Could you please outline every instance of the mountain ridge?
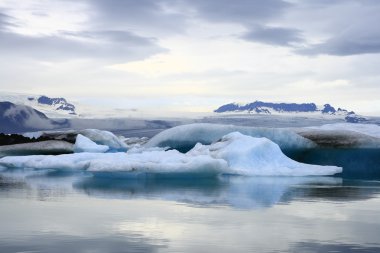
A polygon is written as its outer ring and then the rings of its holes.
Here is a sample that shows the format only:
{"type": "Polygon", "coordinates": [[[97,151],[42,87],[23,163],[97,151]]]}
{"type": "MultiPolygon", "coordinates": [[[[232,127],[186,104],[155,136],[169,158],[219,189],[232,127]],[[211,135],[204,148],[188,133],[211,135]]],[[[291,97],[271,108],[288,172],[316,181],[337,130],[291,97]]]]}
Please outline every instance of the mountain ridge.
{"type": "Polygon", "coordinates": [[[60,127],[68,127],[69,125],[68,120],[54,120],[50,119],[43,113],[29,106],[19,105],[7,101],[5,102],[0,102],[0,133],[13,133],[44,129],[52,129],[60,127]]]}
{"type": "Polygon", "coordinates": [[[281,113],[292,112],[320,112],[326,114],[334,114],[338,113],[347,114],[351,114],[355,112],[344,109],[340,108],[336,109],[329,104],[324,104],[322,108],[317,106],[315,103],[281,103],[265,102],[256,100],[255,102],[244,104],[243,105],[236,103],[230,103],[221,106],[217,109],[213,111],[217,113],[232,112],[243,112],[245,111],[249,113],[257,113],[272,114],[275,112],[281,113]]]}
{"type": "Polygon", "coordinates": [[[61,97],[50,97],[43,95],[22,94],[14,93],[9,93],[5,92],[0,95],[0,101],[9,102],[16,104],[21,105],[29,106],[43,113],[49,117],[57,118],[64,117],[70,117],[77,116],[76,108],[74,104],[68,102],[65,98],[61,97]]]}
{"type": "Polygon", "coordinates": [[[349,111],[340,107],[336,109],[335,107],[327,103],[322,106],[318,106],[314,103],[281,103],[265,102],[256,100],[255,102],[247,103],[248,104],[229,103],[221,106],[213,111],[216,113],[237,113],[260,114],[273,115],[290,114],[292,115],[301,113],[322,115],[332,115],[342,117],[348,122],[353,123],[358,123],[366,121],[366,118],[359,116],[353,111],[349,111]]]}

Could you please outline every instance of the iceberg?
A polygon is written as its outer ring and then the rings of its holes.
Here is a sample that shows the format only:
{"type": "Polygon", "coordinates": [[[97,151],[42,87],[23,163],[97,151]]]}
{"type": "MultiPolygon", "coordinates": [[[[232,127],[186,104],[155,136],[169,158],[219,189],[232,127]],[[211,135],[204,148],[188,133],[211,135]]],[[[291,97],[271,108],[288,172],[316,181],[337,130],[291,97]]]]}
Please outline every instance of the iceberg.
{"type": "Polygon", "coordinates": [[[113,153],[79,153],[54,156],[49,155],[23,156],[3,157],[0,161],[0,166],[8,169],[17,168],[31,168],[41,170],[72,170],[94,172],[113,172],[111,173],[124,172],[153,173],[202,173],[216,174],[221,173],[228,169],[225,161],[220,159],[214,159],[209,156],[204,155],[196,156],[189,156],[174,150],[168,151],[149,151],[141,153],[127,154],[123,152],[113,153]]]}
{"type": "Polygon", "coordinates": [[[118,176],[140,173],[165,174],[197,174],[198,176],[228,174],[232,174],[248,176],[298,176],[321,175],[331,175],[342,172],[342,168],[333,166],[321,166],[298,163],[285,156],[278,145],[266,138],[256,138],[235,132],[225,136],[219,141],[210,145],[197,144],[193,149],[186,153],[182,153],[176,150],[166,150],[153,148],[141,149],[137,151],[112,153],[79,153],[54,156],[46,155],[11,157],[0,158],[0,166],[8,169],[17,168],[68,170],[86,171],[99,176],[114,174],[118,176]]]}
{"type": "Polygon", "coordinates": [[[76,138],[76,141],[74,147],[74,152],[78,153],[79,152],[101,153],[103,153],[109,150],[109,147],[105,145],[99,145],[94,142],[88,138],[80,134],[78,134],[76,138]]]}
{"type": "Polygon", "coordinates": [[[312,148],[316,146],[314,142],[303,137],[291,130],[287,129],[266,128],[252,127],[246,127],[229,125],[225,125],[202,123],[192,124],[179,126],[166,130],[158,134],[148,141],[145,147],[168,147],[176,149],[183,152],[186,152],[194,147],[198,142],[204,144],[210,144],[222,138],[223,136],[232,132],[239,132],[245,135],[256,137],[265,137],[278,144],[283,151],[290,150],[302,150],[312,148]]]}
{"type": "Polygon", "coordinates": [[[188,154],[193,155],[208,155],[216,159],[222,159],[226,161],[231,171],[235,174],[253,176],[299,176],[322,175],[332,175],[342,172],[342,168],[334,166],[323,166],[306,164],[297,162],[284,155],[278,145],[266,138],[256,138],[244,135],[238,132],[234,132],[224,136],[219,142],[208,145],[197,144],[188,154]]]}
{"type": "Polygon", "coordinates": [[[101,145],[105,145],[114,150],[125,150],[127,149],[127,145],[115,135],[112,132],[108,131],[101,130],[95,129],[84,129],[86,130],[81,130],[78,132],[91,140],[96,143],[101,145]]]}
{"type": "Polygon", "coordinates": [[[96,159],[100,156],[107,154],[89,153],[76,153],[72,154],[66,154],[54,156],[55,155],[41,155],[19,156],[12,156],[4,157],[0,159],[0,166],[7,169],[23,168],[27,169],[48,170],[79,170],[87,168],[89,165],[89,161],[96,159]]]}
{"type": "Polygon", "coordinates": [[[312,141],[318,145],[318,147],[329,148],[346,148],[365,149],[365,148],[372,149],[380,149],[380,126],[372,124],[340,123],[336,123],[334,124],[328,124],[320,126],[307,127],[303,128],[292,128],[296,133],[312,141]]]}
{"type": "Polygon", "coordinates": [[[97,144],[102,145],[107,145],[110,149],[118,151],[124,151],[128,149],[128,146],[124,143],[122,139],[119,138],[111,132],[102,130],[94,129],[85,129],[83,130],[78,130],[56,131],[46,131],[28,132],[23,134],[23,136],[30,138],[48,137],[53,139],[60,140],[66,140],[74,143],[76,140],[76,136],[80,134],[86,137],[97,144]]]}
{"type": "Polygon", "coordinates": [[[359,133],[367,135],[372,137],[379,138],[380,138],[380,126],[373,124],[368,124],[348,123],[337,123],[333,124],[327,124],[320,126],[307,127],[310,129],[322,130],[339,131],[350,131],[359,133]]]}
{"type": "Polygon", "coordinates": [[[60,154],[73,153],[73,144],[69,143],[65,141],[53,140],[45,141],[27,143],[8,145],[0,146],[0,157],[7,156],[16,155],[20,156],[21,155],[37,155],[60,154]]]}

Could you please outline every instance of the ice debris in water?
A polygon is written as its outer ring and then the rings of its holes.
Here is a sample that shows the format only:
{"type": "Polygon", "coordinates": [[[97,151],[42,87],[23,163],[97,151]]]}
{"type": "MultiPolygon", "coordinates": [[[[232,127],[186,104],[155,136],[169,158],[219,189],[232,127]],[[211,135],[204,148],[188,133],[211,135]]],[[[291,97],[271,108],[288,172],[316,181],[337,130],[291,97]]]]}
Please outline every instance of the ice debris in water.
{"type": "Polygon", "coordinates": [[[209,144],[218,140],[228,133],[237,131],[245,135],[256,137],[265,137],[278,144],[283,150],[290,149],[305,149],[315,147],[315,143],[303,137],[288,129],[263,128],[251,127],[245,127],[229,125],[225,125],[202,123],[184,125],[171,128],[160,133],[153,137],[145,146],[148,147],[153,147],[157,146],[162,147],[168,147],[183,151],[187,151],[194,147],[196,143],[209,144]]]}
{"type": "Polygon", "coordinates": [[[74,152],[77,153],[82,152],[99,153],[103,153],[109,150],[109,147],[105,145],[99,145],[94,142],[88,138],[80,134],[78,134],[76,138],[76,141],[74,147],[74,152]]]}
{"type": "Polygon", "coordinates": [[[278,145],[265,138],[256,138],[235,132],[224,136],[220,141],[210,145],[197,144],[192,150],[185,154],[175,150],[170,150],[166,151],[153,148],[129,153],[81,153],[52,156],[41,156],[7,157],[0,159],[0,166],[11,168],[60,169],[86,170],[94,173],[103,172],[139,172],[162,173],[189,173],[212,174],[221,174],[226,173],[252,176],[256,175],[277,176],[331,175],[341,172],[343,168],[332,166],[322,166],[303,164],[292,160],[284,155],[281,151],[278,145]]]}

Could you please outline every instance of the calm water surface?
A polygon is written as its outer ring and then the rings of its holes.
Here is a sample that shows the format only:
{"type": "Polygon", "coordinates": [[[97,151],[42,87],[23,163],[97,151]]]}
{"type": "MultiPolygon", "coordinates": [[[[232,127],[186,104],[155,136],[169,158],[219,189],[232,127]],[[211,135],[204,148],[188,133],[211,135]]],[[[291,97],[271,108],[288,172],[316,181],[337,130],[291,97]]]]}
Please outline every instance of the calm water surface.
{"type": "Polygon", "coordinates": [[[63,252],[348,252],[380,252],[380,181],[349,180],[331,177],[285,178],[273,177],[245,178],[241,177],[201,178],[158,178],[153,176],[136,179],[128,179],[96,178],[83,175],[61,175],[55,174],[45,175],[18,173],[0,173],[0,252],[42,252],[46,253],[63,252]]]}

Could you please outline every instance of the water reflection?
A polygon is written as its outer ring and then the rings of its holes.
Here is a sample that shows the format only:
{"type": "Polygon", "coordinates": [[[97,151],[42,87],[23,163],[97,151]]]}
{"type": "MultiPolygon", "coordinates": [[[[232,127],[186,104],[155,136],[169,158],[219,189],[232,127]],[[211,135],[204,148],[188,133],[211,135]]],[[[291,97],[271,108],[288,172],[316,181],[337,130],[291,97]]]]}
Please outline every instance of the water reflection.
{"type": "Polygon", "coordinates": [[[164,242],[153,242],[148,238],[140,237],[136,235],[131,235],[130,237],[122,236],[110,236],[94,237],[90,238],[86,237],[67,235],[58,235],[40,234],[27,237],[23,236],[18,239],[0,241],[0,252],[28,252],[51,253],[63,253],[72,252],[85,253],[89,252],[96,253],[102,253],[107,252],[112,253],[129,252],[138,253],[142,252],[145,253],[158,252],[159,249],[165,247],[164,242]]]}
{"type": "Polygon", "coordinates": [[[345,252],[353,253],[362,252],[379,252],[378,235],[380,227],[378,210],[380,203],[380,181],[346,180],[334,177],[258,177],[254,178],[231,176],[212,178],[170,178],[152,175],[135,178],[123,179],[93,177],[83,174],[24,174],[0,173],[0,252],[161,252],[345,252]]]}
{"type": "Polygon", "coordinates": [[[277,204],[288,204],[294,200],[315,201],[352,201],[372,198],[380,192],[380,182],[374,181],[345,180],[335,177],[254,177],[224,176],[207,178],[197,177],[164,177],[149,175],[124,179],[96,177],[85,175],[65,175],[53,173],[28,175],[23,176],[11,174],[0,176],[0,190],[3,194],[11,189],[24,189],[23,193],[30,197],[34,197],[40,200],[50,200],[60,198],[74,192],[101,198],[131,199],[136,198],[169,200],[193,205],[210,206],[228,206],[245,209],[269,208],[277,204]]]}
{"type": "Polygon", "coordinates": [[[75,189],[81,190],[87,194],[93,196],[111,198],[152,198],[161,199],[206,206],[224,205],[246,209],[268,208],[276,204],[287,204],[294,200],[315,201],[350,201],[368,199],[373,197],[380,192],[380,182],[357,181],[353,180],[344,180],[340,178],[332,177],[250,177],[225,176],[213,179],[195,179],[191,181],[178,179],[157,179],[153,178],[134,180],[122,180],[99,178],[88,178],[78,182],[73,185],[75,189]]]}
{"type": "Polygon", "coordinates": [[[310,241],[312,242],[299,242],[294,245],[290,251],[291,252],[297,252],[320,253],[325,253],[329,252],[344,253],[379,253],[380,251],[380,245],[373,245],[373,246],[354,244],[339,244],[332,242],[326,242],[324,243],[320,242],[316,242],[310,241]]]}

